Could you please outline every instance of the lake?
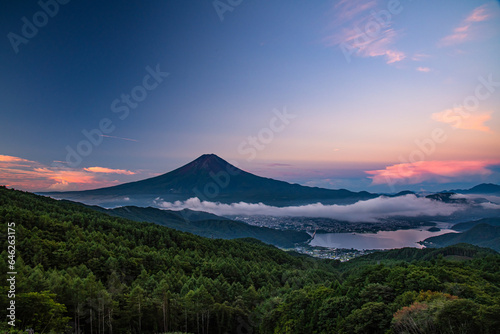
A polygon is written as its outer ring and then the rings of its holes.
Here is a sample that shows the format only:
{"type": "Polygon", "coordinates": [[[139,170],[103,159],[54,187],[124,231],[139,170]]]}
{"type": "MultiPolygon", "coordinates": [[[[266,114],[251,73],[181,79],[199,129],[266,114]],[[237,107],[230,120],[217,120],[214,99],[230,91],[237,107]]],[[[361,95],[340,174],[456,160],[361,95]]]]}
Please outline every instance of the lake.
{"type": "Polygon", "coordinates": [[[442,229],[437,232],[431,232],[427,231],[428,227],[422,227],[424,228],[390,231],[380,231],[376,233],[325,233],[323,234],[317,233],[314,238],[309,244],[312,246],[319,246],[331,248],[345,248],[349,249],[353,248],[358,250],[367,249],[390,249],[406,247],[424,248],[425,247],[417,243],[429,237],[436,236],[447,233],[456,233],[456,231],[448,229],[442,229]]]}

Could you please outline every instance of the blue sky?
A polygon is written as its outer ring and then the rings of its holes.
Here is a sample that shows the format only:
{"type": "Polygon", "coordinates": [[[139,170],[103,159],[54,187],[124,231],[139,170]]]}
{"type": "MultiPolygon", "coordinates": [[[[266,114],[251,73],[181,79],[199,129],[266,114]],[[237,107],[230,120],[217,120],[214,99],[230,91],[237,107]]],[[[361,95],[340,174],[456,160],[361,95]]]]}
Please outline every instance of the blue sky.
{"type": "Polygon", "coordinates": [[[260,175],[314,186],[388,192],[403,189],[432,190],[471,186],[483,182],[500,183],[500,116],[500,87],[494,83],[500,82],[500,7],[497,1],[444,1],[436,2],[359,0],[345,1],[233,1],[234,7],[224,1],[72,2],[43,1],[54,14],[46,16],[37,1],[8,1],[0,15],[0,29],[4,35],[0,56],[0,183],[27,190],[66,189],[87,189],[140,179],[167,172],[205,153],[214,153],[260,175]],[[124,112],[113,112],[112,103],[134,93],[139,100],[122,120],[124,112]],[[145,81],[155,89],[144,89],[144,78],[157,70],[166,74],[156,83],[152,77],[145,81]],[[36,36],[23,37],[23,25],[38,23],[36,36]],[[79,144],[82,153],[77,164],[68,160],[68,147],[78,153],[79,144]],[[86,152],[84,130],[97,135],[86,152]],[[106,134],[99,128],[102,120],[108,125],[106,134]]]}

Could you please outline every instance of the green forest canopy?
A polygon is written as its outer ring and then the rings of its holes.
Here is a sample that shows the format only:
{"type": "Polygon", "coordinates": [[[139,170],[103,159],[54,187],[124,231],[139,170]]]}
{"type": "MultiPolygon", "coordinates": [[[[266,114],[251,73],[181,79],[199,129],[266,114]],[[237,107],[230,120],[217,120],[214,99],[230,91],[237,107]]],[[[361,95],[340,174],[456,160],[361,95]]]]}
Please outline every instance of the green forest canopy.
{"type": "MultiPolygon", "coordinates": [[[[226,240],[208,239],[149,223],[141,223],[111,216],[74,204],[0,187],[0,217],[6,234],[9,221],[16,224],[16,329],[23,333],[28,327],[46,333],[151,333],[180,331],[195,333],[494,333],[500,326],[500,255],[493,251],[463,244],[440,249],[405,249],[379,252],[344,263],[331,260],[321,260],[283,251],[253,239],[226,240]]],[[[8,270],[7,238],[5,234],[0,263],[2,279],[5,283],[8,270]]],[[[3,286],[0,301],[4,310],[8,307],[7,286],[3,286]]],[[[13,330],[4,317],[0,328],[13,330]]]]}

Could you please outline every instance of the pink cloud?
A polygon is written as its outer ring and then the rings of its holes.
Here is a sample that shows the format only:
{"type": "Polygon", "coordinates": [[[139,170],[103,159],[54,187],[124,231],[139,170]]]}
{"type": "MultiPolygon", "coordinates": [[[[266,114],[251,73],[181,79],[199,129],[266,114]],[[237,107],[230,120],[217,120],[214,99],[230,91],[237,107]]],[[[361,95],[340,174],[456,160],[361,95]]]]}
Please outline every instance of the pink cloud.
{"type": "Polygon", "coordinates": [[[356,18],[359,14],[375,7],[377,3],[373,0],[369,1],[363,0],[341,0],[336,4],[334,8],[335,14],[335,18],[332,23],[333,26],[337,26],[343,24],[348,21],[356,18]]]}
{"type": "Polygon", "coordinates": [[[344,36],[338,36],[338,43],[341,48],[348,48],[355,51],[352,53],[360,57],[372,57],[385,56],[387,65],[389,64],[400,61],[406,58],[405,53],[394,49],[392,46],[396,38],[396,32],[392,29],[386,29],[378,35],[372,37],[363,32],[356,29],[354,30],[344,30],[344,36]]]}
{"type": "Polygon", "coordinates": [[[55,190],[84,190],[114,185],[120,182],[116,180],[110,180],[105,177],[107,173],[130,175],[136,174],[128,170],[113,169],[98,167],[90,167],[89,170],[72,168],[47,166],[37,162],[17,157],[4,155],[0,155],[0,184],[7,185],[14,188],[32,191],[55,190]]]}
{"type": "Polygon", "coordinates": [[[84,171],[80,170],[55,170],[48,168],[35,168],[33,172],[37,173],[41,176],[55,182],[49,186],[49,189],[54,189],[63,190],[72,185],[99,186],[103,184],[110,185],[117,183],[112,181],[113,182],[99,180],[93,175],[84,171]]]}
{"type": "Polygon", "coordinates": [[[420,72],[424,72],[426,73],[431,71],[431,69],[427,67],[417,67],[416,70],[420,72]]]}
{"type": "Polygon", "coordinates": [[[387,59],[387,64],[391,64],[392,63],[401,61],[406,58],[406,55],[402,52],[394,50],[388,50],[390,49],[386,50],[385,51],[385,55],[387,59]]]}
{"type": "Polygon", "coordinates": [[[479,22],[484,21],[490,18],[492,16],[491,15],[487,13],[489,4],[485,4],[481,6],[474,9],[472,13],[467,17],[465,21],[468,22],[479,22]]]}
{"type": "Polygon", "coordinates": [[[461,43],[465,41],[469,38],[469,34],[465,31],[470,27],[468,26],[464,27],[462,27],[455,29],[454,33],[445,37],[440,41],[440,45],[445,46],[461,43]]]}
{"type": "Polygon", "coordinates": [[[414,61],[421,61],[423,60],[431,57],[430,55],[421,53],[417,53],[419,54],[415,54],[410,58],[414,61]]]}
{"type": "Polygon", "coordinates": [[[372,184],[415,184],[427,181],[441,182],[439,183],[449,182],[451,178],[455,178],[473,175],[488,175],[492,173],[487,167],[493,165],[499,164],[500,161],[420,161],[412,163],[404,163],[388,166],[384,169],[367,171],[366,172],[372,180],[372,184]]]}
{"type": "Polygon", "coordinates": [[[28,160],[17,157],[5,155],[0,155],[0,162],[31,162],[28,160]]]}
{"type": "Polygon", "coordinates": [[[485,4],[476,8],[463,20],[459,26],[455,28],[451,34],[442,38],[438,45],[443,46],[448,46],[462,43],[480,35],[477,31],[476,27],[476,23],[486,21],[493,16],[491,13],[496,9],[490,4],[485,4]]]}
{"type": "Polygon", "coordinates": [[[489,127],[484,124],[486,122],[490,120],[492,112],[472,113],[467,112],[464,108],[452,108],[440,112],[434,113],[431,116],[432,119],[436,121],[448,124],[454,128],[458,129],[473,130],[487,132],[491,131],[489,127]]]}
{"type": "Polygon", "coordinates": [[[375,8],[377,4],[375,1],[357,1],[341,1],[334,8],[331,26],[332,33],[324,39],[324,43],[328,46],[338,46],[350,61],[350,55],[361,57],[385,57],[387,65],[401,61],[406,58],[406,54],[393,46],[397,38],[397,32],[391,27],[392,23],[391,20],[382,23],[374,17],[375,8]]]}

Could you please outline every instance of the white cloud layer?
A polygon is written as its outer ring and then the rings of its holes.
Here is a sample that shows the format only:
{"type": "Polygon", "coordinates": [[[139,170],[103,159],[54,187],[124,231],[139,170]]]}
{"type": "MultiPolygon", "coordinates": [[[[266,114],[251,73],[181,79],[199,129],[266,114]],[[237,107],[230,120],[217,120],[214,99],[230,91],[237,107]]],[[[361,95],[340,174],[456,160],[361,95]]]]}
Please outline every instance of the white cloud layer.
{"type": "Polygon", "coordinates": [[[491,202],[496,204],[500,204],[500,196],[484,194],[465,194],[457,193],[450,197],[453,198],[464,198],[468,200],[486,199],[487,200],[491,202]]]}
{"type": "Polygon", "coordinates": [[[154,201],[158,207],[166,209],[179,210],[185,208],[201,211],[209,212],[214,214],[223,216],[232,215],[258,215],[281,216],[310,217],[329,218],[353,222],[376,222],[378,219],[399,216],[413,217],[424,216],[448,216],[458,211],[465,209],[464,205],[449,204],[420,197],[413,195],[408,195],[393,198],[387,197],[380,197],[364,201],[360,201],[350,205],[326,205],[318,203],[299,206],[279,207],[271,206],[260,203],[256,204],[243,202],[227,204],[205,201],[201,201],[197,198],[191,198],[185,201],[167,202],[160,200],[154,201]]]}
{"type": "Polygon", "coordinates": [[[482,201],[478,204],[483,208],[485,209],[496,210],[500,210],[500,196],[491,195],[475,194],[459,194],[459,193],[454,195],[450,198],[464,198],[469,201],[473,201],[473,202],[478,200],[482,201]],[[487,200],[489,202],[483,202],[483,200],[487,200]]]}

